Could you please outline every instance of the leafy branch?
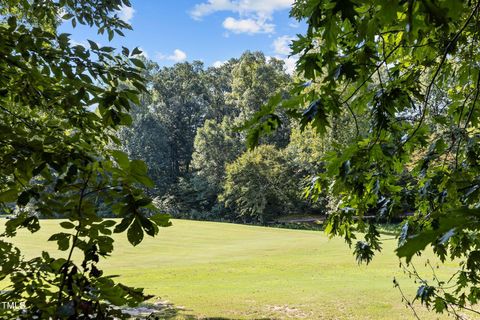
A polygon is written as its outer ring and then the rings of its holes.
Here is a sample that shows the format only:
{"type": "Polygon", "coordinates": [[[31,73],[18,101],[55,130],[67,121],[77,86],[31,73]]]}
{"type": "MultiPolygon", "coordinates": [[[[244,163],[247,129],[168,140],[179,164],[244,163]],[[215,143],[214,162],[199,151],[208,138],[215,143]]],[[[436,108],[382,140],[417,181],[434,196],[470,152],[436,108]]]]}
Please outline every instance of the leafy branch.
{"type": "Polygon", "coordinates": [[[440,61],[427,88],[423,105],[420,118],[417,125],[411,134],[405,140],[400,146],[399,149],[412,139],[418,131],[423,123],[424,120],[427,113],[428,106],[430,99],[431,91],[438,76],[446,60],[448,55],[451,51],[461,35],[469,24],[479,9],[480,7],[480,1],[476,3],[474,8],[463,25],[449,42],[445,48],[440,61]]]}

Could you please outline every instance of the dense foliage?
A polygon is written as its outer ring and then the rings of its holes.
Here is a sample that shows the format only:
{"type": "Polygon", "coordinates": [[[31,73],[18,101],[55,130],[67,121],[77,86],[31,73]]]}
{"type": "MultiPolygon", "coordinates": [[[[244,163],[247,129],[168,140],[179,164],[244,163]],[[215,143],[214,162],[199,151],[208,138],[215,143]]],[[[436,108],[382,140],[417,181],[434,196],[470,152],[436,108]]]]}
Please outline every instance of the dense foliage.
{"type": "Polygon", "coordinates": [[[288,170],[287,160],[278,149],[270,145],[262,145],[254,150],[248,151],[242,155],[232,163],[227,165],[224,190],[220,198],[225,205],[239,215],[244,222],[257,222],[264,223],[284,214],[295,211],[295,195],[301,187],[295,183],[299,180],[293,179],[293,172],[288,170]]]}
{"type": "Polygon", "coordinates": [[[141,72],[144,65],[137,55],[141,53],[137,48],[131,52],[125,47],[120,54],[113,47],[101,47],[91,40],[89,49],[81,45],[73,45],[68,34],[58,34],[57,27],[62,20],[97,28],[100,33],[106,33],[110,39],[129,26],[115,15],[122,5],[129,5],[128,0],[33,1],[8,0],[0,2],[0,159],[0,213],[11,215],[0,238],[0,280],[7,279],[10,286],[0,294],[0,301],[25,302],[25,310],[0,308],[1,317],[7,319],[91,319],[110,319],[123,316],[114,306],[135,305],[147,298],[140,289],[131,288],[113,281],[113,276],[106,275],[98,267],[99,260],[109,256],[114,250],[112,232],[126,232],[129,241],[135,246],[141,242],[145,233],[152,236],[158,233],[158,226],[168,226],[168,216],[159,213],[142,190],[146,187],[153,187],[153,182],[148,178],[146,165],[140,160],[130,161],[125,153],[114,149],[117,140],[114,130],[123,125],[131,123],[129,112],[132,103],[138,103],[138,94],[145,89],[141,72]],[[46,252],[29,260],[8,241],[23,227],[34,233],[42,227],[40,217],[61,217],[60,226],[63,231],[51,236],[49,240],[57,242],[59,250],[64,251],[63,257],[46,252]],[[98,214],[101,206],[123,220],[119,223],[113,220],[102,220],[98,214]],[[82,253],[79,259],[71,260],[75,250],[82,253]],[[93,113],[92,106],[98,109],[93,113]]]}
{"type": "Polygon", "coordinates": [[[60,22],[85,24],[107,34],[110,40],[128,26],[115,14],[128,0],[31,1],[9,0],[0,3],[0,128],[0,211],[11,216],[0,239],[0,280],[10,279],[11,287],[0,295],[2,301],[26,301],[26,311],[0,309],[3,317],[76,319],[121,317],[121,311],[113,306],[135,305],[147,298],[141,291],[115,282],[98,268],[97,262],[113,252],[112,232],[126,232],[128,240],[135,246],[147,235],[156,236],[159,226],[169,226],[169,216],[160,213],[159,208],[178,217],[266,224],[291,213],[329,213],[325,226],[327,234],[343,236],[360,262],[370,262],[381,246],[380,234],[372,221],[404,219],[396,252],[407,273],[421,283],[415,298],[438,312],[448,312],[458,317],[458,309],[470,309],[480,300],[480,222],[479,109],[480,84],[479,49],[480,2],[456,0],[366,0],[296,0],[291,15],[308,23],[307,32],[292,43],[292,54],[299,57],[296,76],[286,74],[282,61],[251,51],[218,67],[205,68],[201,62],[186,62],[163,68],[141,56],[139,49],[121,51],[89,41],[89,48],[71,43],[69,35],[56,32],[60,22]],[[8,241],[23,227],[34,233],[41,227],[41,218],[66,218],[59,223],[63,231],[50,237],[67,256],[60,259],[47,252],[28,260],[8,241]],[[441,261],[458,259],[459,269],[450,280],[424,278],[414,267],[415,257],[430,246],[441,261]],[[80,261],[72,261],[74,250],[84,253],[80,261]],[[120,222],[104,220],[103,216],[122,218],[120,222]],[[248,151],[245,142],[257,148],[248,151]]]}
{"type": "Polygon", "coordinates": [[[365,222],[364,216],[373,214],[377,217],[405,215],[411,210],[413,216],[404,222],[397,254],[412,266],[415,254],[421,254],[429,245],[441,260],[459,259],[459,270],[449,279],[428,281],[413,270],[410,274],[422,283],[417,294],[418,300],[439,312],[448,311],[457,317],[456,308],[468,308],[478,302],[480,295],[478,288],[480,269],[479,205],[480,197],[479,135],[480,57],[479,44],[480,2],[458,0],[414,1],[297,0],[291,12],[293,17],[307,22],[309,30],[292,43],[292,54],[299,55],[297,70],[300,76],[293,90],[291,99],[271,102],[255,117],[258,122],[251,124],[251,144],[263,132],[269,132],[280,124],[274,110],[283,110],[304,124],[311,123],[321,134],[333,125],[334,120],[345,118],[356,125],[356,132],[342,144],[335,145],[322,157],[326,168],[319,170],[312,186],[312,194],[328,193],[337,198],[337,208],[331,212],[326,229],[332,235],[342,235],[351,245],[358,232],[365,232],[364,239],[356,242],[355,251],[359,260],[368,262],[381,245],[377,229],[365,222]]]}
{"type": "MultiPolygon", "coordinates": [[[[309,156],[303,141],[296,138],[295,147],[289,147],[290,139],[294,134],[285,114],[279,116],[287,123],[277,132],[267,137],[262,137],[262,143],[277,151],[279,156],[261,158],[258,166],[250,167],[251,152],[246,152],[246,133],[238,129],[273,96],[287,97],[291,78],[284,70],[283,63],[276,59],[267,59],[261,52],[245,52],[240,58],[230,60],[220,67],[204,68],[200,62],[187,62],[160,69],[154,62],[147,62],[146,78],[149,91],[140,98],[139,107],[132,111],[133,125],[120,131],[119,136],[125,150],[131,157],[145,160],[155,183],[155,189],[152,194],[161,208],[177,217],[213,220],[239,221],[266,224],[283,215],[320,209],[302,198],[302,191],[306,177],[315,172],[300,166],[309,156]],[[278,189],[268,206],[259,204],[250,195],[260,196],[267,185],[278,189]],[[232,168],[243,161],[247,161],[233,178],[233,171],[228,172],[228,167],[232,168]],[[249,189],[249,192],[239,193],[231,189],[233,183],[236,188],[249,189]],[[301,158],[294,154],[297,147],[302,149],[301,158]],[[258,178],[252,185],[249,180],[254,176],[258,178]],[[244,203],[241,208],[233,203],[244,203]],[[261,180],[269,176],[271,181],[261,180]],[[268,168],[273,163],[277,168],[268,168]],[[237,199],[228,201],[233,196],[237,199]]],[[[297,137],[301,134],[298,130],[294,130],[297,137]]]]}

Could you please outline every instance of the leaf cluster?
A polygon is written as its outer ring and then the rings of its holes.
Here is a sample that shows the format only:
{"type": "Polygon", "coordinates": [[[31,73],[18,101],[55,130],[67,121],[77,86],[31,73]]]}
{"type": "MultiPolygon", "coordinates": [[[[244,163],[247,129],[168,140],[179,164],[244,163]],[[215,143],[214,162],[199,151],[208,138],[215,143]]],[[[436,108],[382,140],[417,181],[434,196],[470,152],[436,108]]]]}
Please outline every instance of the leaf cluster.
{"type": "Polygon", "coordinates": [[[331,213],[326,230],[333,235],[341,235],[351,244],[357,232],[365,232],[365,238],[355,245],[357,260],[369,262],[375,251],[380,249],[378,234],[365,223],[364,217],[410,217],[404,226],[397,254],[408,262],[430,245],[441,260],[448,258],[461,259],[460,272],[454,275],[456,279],[455,290],[448,295],[441,290],[445,285],[425,285],[419,294],[420,301],[428,305],[430,293],[435,292],[444,300],[437,300],[435,310],[453,312],[456,307],[464,308],[478,301],[477,285],[478,219],[475,213],[479,205],[478,127],[479,121],[478,100],[480,89],[478,30],[480,2],[459,0],[409,1],[302,0],[295,2],[290,15],[307,23],[308,29],[292,43],[291,53],[299,56],[297,67],[297,82],[290,98],[282,101],[272,101],[259,113],[251,124],[251,144],[255,144],[261,134],[275,128],[270,120],[278,110],[287,110],[289,115],[301,119],[302,123],[310,123],[321,133],[327,133],[336,119],[347,117],[356,126],[356,133],[324,156],[325,170],[319,172],[311,188],[311,194],[326,192],[337,198],[338,207],[331,213]],[[441,301],[447,301],[446,308],[440,309],[441,301]]]}
{"type": "Polygon", "coordinates": [[[82,319],[94,316],[100,319],[110,319],[121,316],[121,312],[111,306],[134,305],[148,298],[140,289],[131,288],[115,282],[98,267],[99,259],[108,257],[114,250],[112,232],[126,232],[131,245],[138,245],[146,234],[152,236],[157,235],[158,227],[169,226],[169,217],[158,212],[143,189],[154,186],[142,161],[128,159],[126,154],[111,147],[119,141],[113,131],[132,122],[129,112],[133,103],[138,103],[138,94],[146,89],[142,75],[143,63],[138,57],[141,52],[137,49],[118,52],[113,48],[89,41],[89,47],[71,44],[70,35],[57,33],[58,19],[70,20],[74,27],[77,22],[98,28],[99,33],[107,33],[110,39],[130,26],[118,18],[116,12],[123,5],[129,5],[128,0],[108,1],[25,1],[9,0],[0,4],[3,19],[0,23],[0,136],[0,213],[11,215],[0,238],[0,253],[2,260],[0,279],[10,279],[11,286],[1,294],[2,301],[26,301],[27,311],[1,309],[2,317],[29,319],[35,318],[82,319]],[[60,251],[65,251],[65,257],[57,258],[46,252],[33,259],[27,259],[8,241],[23,227],[34,233],[41,228],[41,218],[61,218],[60,227],[65,230],[53,235],[48,240],[56,242],[60,251]],[[122,221],[104,220],[99,217],[99,206],[107,206],[122,221]],[[72,261],[73,251],[83,252],[81,261],[72,261]]]}

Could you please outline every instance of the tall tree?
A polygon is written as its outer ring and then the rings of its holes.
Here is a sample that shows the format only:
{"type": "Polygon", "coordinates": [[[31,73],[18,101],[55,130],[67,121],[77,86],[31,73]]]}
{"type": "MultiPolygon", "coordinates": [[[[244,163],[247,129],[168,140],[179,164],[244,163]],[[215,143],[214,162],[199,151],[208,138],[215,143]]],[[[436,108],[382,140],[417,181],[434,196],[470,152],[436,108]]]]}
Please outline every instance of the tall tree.
{"type": "Polygon", "coordinates": [[[203,64],[199,61],[191,63],[187,62],[177,64],[170,68],[164,68],[158,72],[153,83],[153,109],[162,125],[166,130],[169,147],[170,167],[170,176],[174,182],[180,176],[184,176],[190,172],[190,166],[193,149],[193,143],[197,128],[201,126],[205,120],[209,98],[208,92],[204,82],[204,73],[203,64]]]}
{"type": "Polygon", "coordinates": [[[229,119],[238,113],[234,105],[227,102],[229,93],[232,93],[232,72],[239,60],[233,58],[218,67],[211,67],[207,69],[204,76],[205,78],[205,84],[209,93],[207,119],[213,119],[217,122],[220,123],[226,115],[229,119]]]}
{"type": "Polygon", "coordinates": [[[289,80],[288,75],[284,72],[282,63],[276,59],[273,58],[268,61],[262,52],[252,52],[246,51],[240,58],[232,71],[232,90],[228,96],[230,101],[236,105],[241,117],[245,119],[249,117],[261,107],[273,94],[283,90],[285,93],[289,80]]]}
{"type": "Polygon", "coordinates": [[[92,317],[103,319],[122,314],[111,305],[137,304],[146,298],[140,289],[131,288],[115,282],[98,268],[99,259],[110,255],[113,250],[112,232],[127,232],[128,239],[134,246],[141,242],[145,233],[152,236],[158,233],[158,226],[168,226],[168,216],[158,214],[140,187],[153,185],[146,173],[146,165],[140,161],[130,161],[126,154],[108,147],[117,141],[113,131],[130,122],[130,102],[138,103],[139,90],[145,90],[141,74],[142,62],[138,58],[139,50],[117,52],[111,47],[102,47],[90,40],[89,48],[71,43],[68,34],[59,34],[56,29],[60,19],[97,28],[100,33],[106,33],[110,39],[130,26],[119,19],[116,13],[124,5],[129,6],[129,0],[29,1],[7,0],[0,3],[2,18],[0,22],[0,126],[0,209],[2,213],[15,214],[6,224],[5,231],[0,237],[0,280],[9,279],[9,290],[1,293],[1,301],[26,301],[26,311],[0,309],[1,317],[13,319],[88,319],[92,317]],[[33,259],[26,259],[9,240],[21,227],[35,233],[42,226],[38,216],[66,218],[58,223],[64,231],[52,235],[49,240],[57,242],[59,250],[66,251],[62,258],[44,251],[33,259]],[[98,213],[100,204],[105,205],[122,219],[120,223],[99,218],[98,213]],[[73,251],[80,251],[84,254],[78,264],[72,260],[73,251]],[[99,106],[95,113],[90,110],[95,105],[99,106]]]}
{"type": "MultiPolygon", "coordinates": [[[[227,102],[233,104],[237,112],[237,121],[246,121],[266,103],[274,95],[288,96],[288,88],[291,81],[290,77],[284,70],[284,62],[274,58],[267,59],[262,52],[254,52],[246,51],[240,58],[232,71],[232,90],[227,96],[227,102]]],[[[266,143],[275,145],[279,147],[285,147],[288,143],[288,139],[290,131],[288,119],[282,112],[279,116],[283,125],[270,137],[264,139],[266,143]]]]}
{"type": "MultiPolygon", "coordinates": [[[[154,193],[159,194],[165,193],[170,187],[172,183],[170,169],[171,171],[169,148],[169,144],[167,128],[163,125],[154,107],[154,102],[153,95],[149,92],[145,92],[140,95],[139,103],[129,112],[132,117],[132,125],[127,127],[122,127],[117,133],[118,138],[121,142],[122,150],[126,152],[131,158],[145,161],[148,166],[148,173],[155,183],[154,193]]],[[[146,69],[141,73],[146,82],[146,87],[152,88],[154,79],[156,78],[159,71],[158,64],[149,60],[142,58],[146,65],[146,69]]]]}
{"type": "Polygon", "coordinates": [[[168,138],[169,133],[158,117],[157,113],[153,110],[152,106],[141,103],[131,112],[132,120],[132,125],[119,131],[118,136],[122,143],[122,149],[133,159],[143,160],[148,166],[148,171],[155,184],[155,193],[165,193],[169,188],[173,182],[171,174],[171,159],[169,151],[170,145],[168,138]]]}
{"type": "Polygon", "coordinates": [[[198,128],[197,133],[195,137],[193,159],[192,163],[193,171],[193,175],[190,181],[196,190],[202,201],[206,201],[209,204],[204,208],[211,211],[215,205],[218,204],[217,197],[219,193],[221,193],[224,182],[225,176],[226,165],[232,162],[246,150],[244,137],[243,133],[234,130],[235,126],[234,121],[225,115],[222,122],[218,123],[213,119],[206,120],[203,127],[198,128]]]}
{"type": "MultiPolygon", "coordinates": [[[[194,173],[191,182],[194,186],[201,199],[207,199],[211,209],[215,204],[220,205],[216,198],[222,190],[224,182],[226,165],[232,162],[245,151],[245,134],[237,130],[247,118],[261,107],[273,95],[286,93],[290,79],[283,69],[283,63],[275,59],[267,60],[262,52],[246,52],[238,59],[232,59],[220,67],[208,69],[206,85],[210,88],[210,100],[208,116],[212,119],[207,120],[204,125],[198,129],[195,139],[193,158],[194,173]]],[[[288,143],[289,127],[287,124],[281,132],[272,137],[265,139],[267,143],[273,143],[282,147],[288,143]]]]}

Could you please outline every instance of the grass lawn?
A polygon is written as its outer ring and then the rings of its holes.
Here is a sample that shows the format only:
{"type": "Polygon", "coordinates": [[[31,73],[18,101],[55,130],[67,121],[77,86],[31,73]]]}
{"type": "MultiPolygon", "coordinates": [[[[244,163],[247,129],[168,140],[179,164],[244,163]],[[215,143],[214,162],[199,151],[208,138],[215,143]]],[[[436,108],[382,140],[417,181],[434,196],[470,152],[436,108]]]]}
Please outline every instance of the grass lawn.
{"type": "MultiPolygon", "coordinates": [[[[173,226],[161,230],[157,238],[147,238],[138,246],[134,248],[126,242],[126,234],[116,235],[114,256],[102,262],[102,266],[108,274],[119,274],[123,283],[133,286],[146,288],[146,292],[185,308],[184,313],[202,317],[222,317],[231,319],[414,319],[412,312],[403,305],[398,289],[393,288],[392,277],[397,277],[403,290],[410,298],[414,296],[416,285],[398,269],[398,261],[393,252],[396,242],[392,236],[385,236],[384,251],[369,266],[358,266],[350,250],[341,239],[328,239],[322,232],[268,228],[219,223],[173,220],[173,226]]],[[[58,227],[58,220],[41,221],[42,230],[33,235],[22,231],[15,241],[24,251],[28,257],[38,254],[43,250],[55,251],[56,243],[45,241],[58,227]]],[[[434,319],[445,318],[426,312],[417,304],[417,311],[422,319],[434,319]]],[[[444,279],[455,269],[454,264],[439,270],[444,279]]],[[[425,258],[417,258],[415,264],[419,270],[427,270],[422,268],[425,258]]],[[[66,256],[66,252],[59,252],[59,256],[66,256]]]]}

